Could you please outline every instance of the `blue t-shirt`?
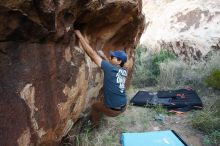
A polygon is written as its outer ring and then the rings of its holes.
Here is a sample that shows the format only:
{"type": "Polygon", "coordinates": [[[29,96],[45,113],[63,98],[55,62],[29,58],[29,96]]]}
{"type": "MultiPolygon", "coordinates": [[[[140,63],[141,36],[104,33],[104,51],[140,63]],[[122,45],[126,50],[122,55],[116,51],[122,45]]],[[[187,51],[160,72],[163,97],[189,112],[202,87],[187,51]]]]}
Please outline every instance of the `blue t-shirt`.
{"type": "Polygon", "coordinates": [[[102,70],[103,68],[104,74],[104,102],[106,107],[114,108],[115,107],[119,107],[126,104],[127,102],[126,94],[125,89],[125,83],[127,75],[127,70],[117,66],[113,65],[107,61],[106,60],[102,60],[101,65],[102,70]]]}

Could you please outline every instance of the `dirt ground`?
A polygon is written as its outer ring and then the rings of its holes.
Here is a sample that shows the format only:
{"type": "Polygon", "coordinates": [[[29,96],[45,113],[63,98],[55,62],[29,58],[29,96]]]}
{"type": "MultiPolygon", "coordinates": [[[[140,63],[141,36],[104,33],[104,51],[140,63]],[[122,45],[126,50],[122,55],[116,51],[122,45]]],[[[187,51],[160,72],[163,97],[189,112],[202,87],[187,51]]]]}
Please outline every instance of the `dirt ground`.
{"type": "MultiPolygon", "coordinates": [[[[148,116],[146,129],[143,129],[143,126],[142,130],[147,131],[168,130],[173,130],[190,146],[203,146],[203,144],[205,136],[202,132],[192,127],[192,125],[191,121],[196,111],[190,111],[180,115],[172,114],[166,115],[168,114],[163,114],[159,115],[162,116],[163,120],[156,118],[158,114],[156,114],[154,110],[150,108],[146,108],[140,107],[130,106],[126,112],[125,111],[125,115],[129,116],[129,115],[137,113],[141,113],[144,117],[148,116]],[[143,112],[144,109],[144,114],[143,112]]],[[[218,98],[220,98],[220,96],[219,92],[215,92],[214,93],[212,89],[196,89],[197,92],[203,102],[204,106],[209,106],[218,98]]],[[[131,98],[136,94],[137,90],[129,93],[129,97],[131,98]]],[[[141,129],[137,129],[134,124],[133,129],[129,129],[133,131],[137,130],[141,132],[141,129]]],[[[154,89],[143,89],[147,91],[151,91],[154,89]]]]}
{"type": "MultiPolygon", "coordinates": [[[[116,117],[110,117],[104,116],[101,121],[99,128],[91,131],[92,132],[87,132],[77,136],[78,142],[77,144],[69,144],[64,146],[73,146],[71,145],[78,146],[121,146],[120,141],[120,137],[123,132],[145,132],[163,130],[173,130],[190,146],[202,146],[205,138],[205,134],[194,128],[192,126],[191,120],[197,111],[190,111],[180,115],[163,113],[163,111],[161,115],[163,120],[157,118],[159,114],[153,108],[141,107],[129,105],[126,111],[120,115],[116,117]]],[[[220,98],[220,93],[215,92],[210,89],[197,89],[196,91],[201,98],[205,107],[211,105],[216,99],[220,98]]],[[[137,92],[141,90],[152,91],[158,91],[154,88],[147,88],[145,89],[133,89],[128,91],[128,100],[130,100],[137,92]]],[[[70,137],[74,137],[74,135],[70,135],[70,137]]]]}
{"type": "Polygon", "coordinates": [[[165,118],[164,122],[152,121],[150,121],[150,125],[148,129],[149,131],[160,130],[169,130],[167,129],[174,130],[188,145],[193,146],[202,146],[202,141],[204,137],[202,133],[195,129],[191,126],[191,113],[186,113],[188,114],[181,115],[177,115],[165,116],[165,118]]]}
{"type": "Polygon", "coordinates": [[[134,114],[139,111],[139,115],[143,110],[147,113],[143,113],[139,116],[146,117],[146,122],[144,122],[144,118],[138,122],[134,122],[130,124],[127,125],[126,131],[135,132],[145,132],[149,131],[168,130],[174,130],[188,145],[193,146],[203,146],[202,142],[204,138],[204,134],[199,131],[195,129],[191,126],[191,118],[193,115],[192,111],[185,114],[179,115],[169,115],[161,114],[164,116],[164,120],[156,120],[155,117],[157,115],[152,109],[146,108],[144,109],[140,107],[131,107],[123,114],[131,118],[134,118],[129,116],[131,115],[129,114],[134,114]],[[146,126],[143,125],[146,124],[146,126]]]}
{"type": "MultiPolygon", "coordinates": [[[[150,112],[144,116],[148,116],[148,120],[146,126],[142,125],[144,124],[144,122],[137,124],[138,123],[133,123],[133,125],[127,126],[130,128],[126,128],[126,131],[137,132],[137,131],[142,132],[150,131],[167,130],[174,130],[188,145],[193,146],[202,146],[202,141],[204,137],[204,135],[199,131],[195,129],[191,126],[191,119],[192,113],[188,113],[181,115],[164,115],[164,121],[156,120],[155,119],[155,115],[152,110],[148,109],[145,109],[146,114],[148,112],[150,112]],[[151,111],[152,113],[153,114],[149,114],[151,111]],[[138,124],[142,124],[141,126],[138,124]]],[[[132,107],[126,111],[125,114],[126,115],[127,114],[128,115],[135,111],[136,113],[138,109],[139,110],[144,110],[139,108],[142,108],[140,107],[132,107]]]]}

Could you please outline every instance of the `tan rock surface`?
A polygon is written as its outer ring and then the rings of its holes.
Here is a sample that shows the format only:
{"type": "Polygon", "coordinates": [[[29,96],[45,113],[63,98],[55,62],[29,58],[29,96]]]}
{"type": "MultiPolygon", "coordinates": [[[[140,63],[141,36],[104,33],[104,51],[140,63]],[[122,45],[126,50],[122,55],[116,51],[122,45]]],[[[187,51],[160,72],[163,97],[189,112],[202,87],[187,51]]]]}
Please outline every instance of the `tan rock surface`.
{"type": "Polygon", "coordinates": [[[145,14],[146,18],[146,27],[143,35],[141,39],[141,43],[145,45],[149,48],[153,50],[157,50],[161,48],[165,48],[170,50],[183,58],[189,58],[198,59],[204,56],[209,52],[213,50],[220,50],[220,0],[156,0],[143,0],[143,10],[145,14]]]}

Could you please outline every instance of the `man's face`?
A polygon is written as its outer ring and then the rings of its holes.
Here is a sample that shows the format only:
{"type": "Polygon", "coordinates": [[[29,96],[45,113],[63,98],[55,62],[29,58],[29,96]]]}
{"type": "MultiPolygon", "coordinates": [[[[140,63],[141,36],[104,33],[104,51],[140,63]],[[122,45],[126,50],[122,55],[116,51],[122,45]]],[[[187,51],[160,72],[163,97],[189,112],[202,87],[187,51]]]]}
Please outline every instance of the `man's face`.
{"type": "Polygon", "coordinates": [[[120,65],[122,61],[113,56],[111,56],[109,61],[111,62],[109,63],[116,65],[120,65]]]}

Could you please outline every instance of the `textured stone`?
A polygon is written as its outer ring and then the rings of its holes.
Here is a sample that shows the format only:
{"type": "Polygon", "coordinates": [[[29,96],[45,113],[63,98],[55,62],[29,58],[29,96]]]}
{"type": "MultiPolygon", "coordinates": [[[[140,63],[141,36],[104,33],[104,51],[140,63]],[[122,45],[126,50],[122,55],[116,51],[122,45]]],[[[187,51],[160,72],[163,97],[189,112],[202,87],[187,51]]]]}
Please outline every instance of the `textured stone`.
{"type": "Polygon", "coordinates": [[[129,60],[127,65],[131,74],[133,62],[134,47],[138,42],[144,27],[144,17],[141,12],[141,0],[73,0],[59,0],[55,1],[49,0],[0,0],[0,7],[0,90],[0,145],[7,146],[44,145],[58,145],[61,139],[84,113],[84,111],[89,111],[92,102],[102,95],[102,85],[103,73],[91,60],[84,52],[74,34],[74,29],[80,29],[87,40],[96,51],[103,50],[106,55],[108,55],[109,50],[125,49],[129,56],[129,60]],[[133,16],[133,21],[128,20],[133,16]]]}
{"type": "Polygon", "coordinates": [[[196,60],[201,58],[207,55],[211,51],[220,49],[219,45],[220,41],[220,0],[162,0],[158,1],[150,0],[144,0],[143,5],[143,10],[145,14],[146,18],[146,26],[145,31],[141,39],[141,43],[145,45],[150,49],[154,50],[158,50],[162,48],[168,49],[184,59],[192,58],[196,60]]]}

